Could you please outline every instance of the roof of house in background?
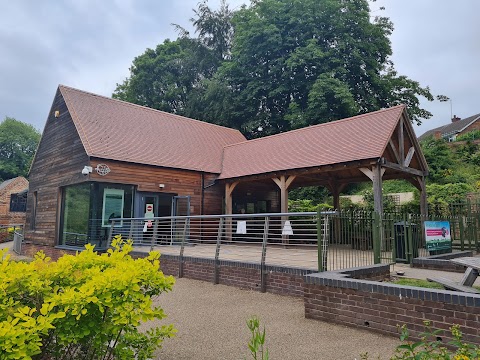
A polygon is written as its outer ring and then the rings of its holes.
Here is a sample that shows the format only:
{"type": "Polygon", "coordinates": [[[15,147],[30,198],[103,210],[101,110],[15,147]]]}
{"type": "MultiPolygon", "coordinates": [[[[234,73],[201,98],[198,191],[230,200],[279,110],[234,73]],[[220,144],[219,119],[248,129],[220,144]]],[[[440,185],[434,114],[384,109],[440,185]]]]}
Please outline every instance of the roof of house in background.
{"type": "Polygon", "coordinates": [[[244,141],[247,139],[237,130],[152,109],[60,85],[59,89],[64,98],[72,118],[88,156],[100,158],[183,169],[215,173],[220,173],[222,166],[222,155],[224,146],[244,141]]]}
{"type": "Polygon", "coordinates": [[[225,147],[222,173],[219,178],[224,179],[285,170],[313,167],[366,159],[380,158],[384,153],[386,146],[392,135],[405,108],[404,104],[394,107],[345,119],[317,125],[236,144],[225,147]]]}
{"type": "Polygon", "coordinates": [[[11,183],[12,183],[15,178],[7,180],[6,180],[1,183],[0,184],[0,191],[4,189],[11,183]]]}
{"type": "MultiPolygon", "coordinates": [[[[19,176],[21,177],[17,177],[10,179],[6,180],[1,183],[0,184],[0,191],[2,191],[9,187],[10,185],[14,185],[15,182],[20,181],[25,182],[28,184],[28,180],[27,180],[23,177],[19,176]]],[[[27,184],[25,188],[25,189],[19,191],[22,191],[28,189],[28,185],[27,184]]]]}
{"type": "Polygon", "coordinates": [[[428,137],[433,135],[437,132],[441,132],[442,136],[454,135],[462,131],[469,126],[474,122],[480,119],[480,114],[477,114],[461,120],[460,120],[426,131],[425,133],[418,137],[418,140],[422,140],[428,137]]]}

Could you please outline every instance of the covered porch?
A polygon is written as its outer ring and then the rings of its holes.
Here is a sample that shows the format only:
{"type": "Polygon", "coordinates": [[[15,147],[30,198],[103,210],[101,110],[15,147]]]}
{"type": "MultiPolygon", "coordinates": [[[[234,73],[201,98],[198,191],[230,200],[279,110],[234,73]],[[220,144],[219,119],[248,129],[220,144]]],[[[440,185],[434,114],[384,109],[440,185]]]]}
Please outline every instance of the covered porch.
{"type": "Polygon", "coordinates": [[[225,191],[225,214],[269,212],[288,213],[288,194],[290,189],[308,186],[322,186],[328,189],[333,198],[334,209],[340,209],[340,194],[350,183],[371,182],[373,190],[375,211],[379,214],[383,213],[383,195],[382,184],[384,180],[403,179],[413,184],[420,191],[420,212],[425,218],[428,214],[425,184],[428,168],[404,106],[392,108],[329,123],[292,131],[251,141],[248,147],[243,143],[227,147],[224,153],[224,170],[218,180],[224,183],[225,191]]]}

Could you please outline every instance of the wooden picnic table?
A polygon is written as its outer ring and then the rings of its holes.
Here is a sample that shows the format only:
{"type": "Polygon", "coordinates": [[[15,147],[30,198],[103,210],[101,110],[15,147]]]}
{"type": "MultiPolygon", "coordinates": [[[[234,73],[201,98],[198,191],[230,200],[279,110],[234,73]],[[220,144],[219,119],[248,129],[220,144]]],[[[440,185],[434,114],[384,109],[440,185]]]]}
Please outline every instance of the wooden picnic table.
{"type": "Polygon", "coordinates": [[[427,280],[441,284],[446,289],[471,293],[476,293],[480,294],[480,291],[472,287],[480,273],[480,257],[462,257],[458,258],[452,259],[450,261],[455,264],[461,265],[466,267],[465,272],[460,282],[456,282],[449,279],[441,278],[427,278],[427,280]]]}

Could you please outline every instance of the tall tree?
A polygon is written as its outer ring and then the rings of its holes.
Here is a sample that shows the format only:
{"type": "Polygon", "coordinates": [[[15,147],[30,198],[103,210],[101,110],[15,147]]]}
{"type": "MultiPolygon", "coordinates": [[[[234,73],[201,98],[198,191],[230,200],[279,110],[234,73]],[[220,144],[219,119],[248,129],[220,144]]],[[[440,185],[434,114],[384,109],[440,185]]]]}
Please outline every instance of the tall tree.
{"type": "Polygon", "coordinates": [[[2,159],[0,163],[0,179],[6,180],[18,176],[27,176],[29,168],[41,136],[39,132],[31,125],[22,122],[10,117],[6,117],[4,121],[0,125],[0,159],[2,159]]]}
{"type": "Polygon", "coordinates": [[[254,122],[249,128],[261,127],[268,133],[275,133],[298,127],[325,122],[406,102],[411,120],[419,123],[423,119],[432,115],[419,107],[418,96],[433,100],[428,88],[422,88],[418,83],[396,73],[389,58],[392,52],[389,37],[393,28],[390,20],[380,17],[371,22],[369,5],[366,0],[256,0],[250,8],[243,8],[236,13],[233,20],[235,30],[231,61],[225,62],[219,71],[234,93],[238,103],[242,104],[244,111],[236,115],[254,122]]]}
{"type": "Polygon", "coordinates": [[[389,58],[392,52],[389,37],[393,29],[391,22],[383,17],[371,18],[368,0],[253,0],[251,5],[232,12],[223,0],[219,11],[210,10],[205,0],[200,3],[192,21],[198,38],[192,38],[183,28],[179,40],[159,45],[156,51],[149,50],[134,61],[129,78],[117,88],[113,96],[129,101],[237,128],[250,138],[334,120],[406,102],[411,121],[419,123],[432,115],[419,106],[419,97],[434,100],[428,88],[421,87],[419,83],[397,73],[389,58]],[[177,46],[177,52],[166,49],[173,45],[177,46]]]}
{"type": "MultiPolygon", "coordinates": [[[[190,19],[199,38],[191,38],[188,31],[177,24],[173,24],[179,33],[179,38],[174,41],[167,40],[162,44],[158,45],[155,50],[147,49],[145,53],[135,58],[130,69],[130,76],[122,84],[118,84],[112,97],[153,108],[195,118],[204,118],[209,111],[203,100],[204,96],[209,96],[217,91],[213,88],[206,90],[207,84],[223,61],[230,56],[230,46],[233,34],[233,27],[231,21],[233,14],[225,0],[221,0],[220,9],[215,11],[208,7],[206,1],[199,3],[198,9],[194,11],[195,16],[190,19]]],[[[217,115],[215,110],[212,115],[217,115]]]]}

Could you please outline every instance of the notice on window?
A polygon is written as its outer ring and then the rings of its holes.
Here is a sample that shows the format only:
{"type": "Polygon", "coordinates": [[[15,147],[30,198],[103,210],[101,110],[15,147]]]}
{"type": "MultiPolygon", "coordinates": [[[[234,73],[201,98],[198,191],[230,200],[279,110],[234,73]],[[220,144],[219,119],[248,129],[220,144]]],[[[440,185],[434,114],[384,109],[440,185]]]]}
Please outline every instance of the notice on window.
{"type": "Polygon", "coordinates": [[[426,249],[430,251],[445,250],[451,249],[451,238],[450,223],[447,221],[425,221],[426,249]]]}
{"type": "MultiPolygon", "coordinates": [[[[112,219],[118,219],[123,217],[124,197],[124,190],[118,189],[105,189],[104,192],[103,202],[102,223],[102,227],[109,227],[112,219]]],[[[122,226],[122,222],[120,221],[115,223],[115,226],[122,226]]]]}

